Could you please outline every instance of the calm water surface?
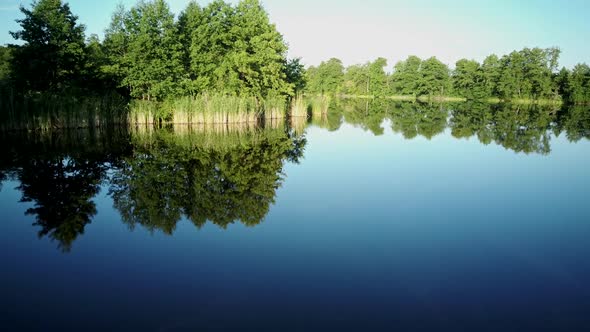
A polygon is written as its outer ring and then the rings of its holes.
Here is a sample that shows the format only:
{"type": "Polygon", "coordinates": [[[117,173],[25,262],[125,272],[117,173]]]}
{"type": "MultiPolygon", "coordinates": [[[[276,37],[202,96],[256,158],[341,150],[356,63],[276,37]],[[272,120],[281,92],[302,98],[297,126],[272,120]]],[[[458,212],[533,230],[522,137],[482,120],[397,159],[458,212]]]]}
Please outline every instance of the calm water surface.
{"type": "Polygon", "coordinates": [[[0,203],[0,322],[6,330],[60,331],[103,331],[108,330],[177,331],[238,330],[273,331],[545,331],[590,329],[590,170],[590,147],[587,110],[555,113],[506,108],[501,110],[453,109],[416,105],[378,108],[360,103],[339,108],[328,116],[287,130],[280,125],[265,130],[214,128],[133,129],[129,130],[2,134],[2,145],[10,152],[2,157],[0,203]]]}

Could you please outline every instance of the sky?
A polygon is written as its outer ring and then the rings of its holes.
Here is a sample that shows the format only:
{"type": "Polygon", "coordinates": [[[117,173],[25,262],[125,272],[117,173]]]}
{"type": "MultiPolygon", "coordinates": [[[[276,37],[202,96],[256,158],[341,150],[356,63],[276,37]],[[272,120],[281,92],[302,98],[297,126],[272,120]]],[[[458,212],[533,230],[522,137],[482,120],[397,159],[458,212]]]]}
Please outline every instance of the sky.
{"type": "MultiPolygon", "coordinates": [[[[526,47],[559,47],[562,51],[560,64],[570,68],[581,62],[590,63],[590,23],[587,19],[590,8],[590,0],[551,1],[547,0],[421,0],[407,1],[385,0],[262,0],[271,20],[282,34],[289,45],[289,57],[301,57],[305,65],[315,65],[332,57],[340,58],[345,65],[365,63],[379,57],[387,58],[390,66],[412,54],[424,58],[435,56],[452,67],[457,60],[465,58],[481,61],[490,53],[501,55],[526,47]]],[[[102,36],[116,5],[121,2],[129,9],[137,0],[69,0],[71,9],[87,27],[87,36],[93,33],[102,36]]],[[[22,16],[18,10],[19,5],[30,6],[31,0],[0,0],[0,44],[14,43],[8,32],[18,30],[19,26],[13,21],[22,16]]],[[[177,14],[185,8],[189,0],[168,0],[171,10],[177,14]]],[[[204,5],[210,1],[196,1],[204,5]]]]}

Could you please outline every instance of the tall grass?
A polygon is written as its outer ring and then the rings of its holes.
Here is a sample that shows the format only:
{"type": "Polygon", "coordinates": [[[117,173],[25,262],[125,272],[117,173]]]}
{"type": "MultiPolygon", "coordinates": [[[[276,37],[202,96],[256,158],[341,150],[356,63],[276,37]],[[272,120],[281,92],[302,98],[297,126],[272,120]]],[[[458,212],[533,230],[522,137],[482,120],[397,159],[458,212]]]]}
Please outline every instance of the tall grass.
{"type": "Polygon", "coordinates": [[[264,116],[265,120],[274,119],[282,119],[286,117],[286,98],[283,96],[268,96],[263,102],[264,116]]]}
{"type": "Polygon", "coordinates": [[[153,124],[158,122],[158,116],[159,110],[158,103],[156,102],[141,100],[132,100],[129,107],[128,117],[127,119],[129,124],[153,124]]]}
{"type": "Polygon", "coordinates": [[[309,104],[302,95],[297,95],[296,97],[292,99],[291,103],[290,114],[291,117],[303,117],[307,118],[308,116],[308,112],[309,104]]]}
{"type": "Polygon", "coordinates": [[[126,123],[127,101],[118,94],[113,93],[100,96],[86,96],[37,94],[25,97],[17,97],[13,95],[3,96],[0,102],[0,130],[43,130],[69,128],[103,127],[113,125],[126,123]]]}
{"type": "Polygon", "coordinates": [[[328,96],[313,96],[315,97],[311,97],[311,102],[310,100],[312,117],[315,118],[320,118],[328,113],[328,111],[330,103],[330,97],[328,96]]]}
{"type": "Polygon", "coordinates": [[[214,95],[204,94],[194,97],[184,97],[166,100],[162,105],[163,110],[160,112],[163,122],[182,124],[216,124],[239,123],[257,122],[262,113],[257,100],[253,97],[243,97],[223,95],[214,95]]]}

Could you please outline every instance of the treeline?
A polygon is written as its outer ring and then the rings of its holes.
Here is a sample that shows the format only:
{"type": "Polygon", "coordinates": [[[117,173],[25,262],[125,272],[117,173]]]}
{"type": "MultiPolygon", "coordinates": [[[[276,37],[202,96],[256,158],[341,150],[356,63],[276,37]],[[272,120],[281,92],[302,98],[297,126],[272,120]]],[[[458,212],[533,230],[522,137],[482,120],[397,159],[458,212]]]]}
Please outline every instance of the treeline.
{"type": "Polygon", "coordinates": [[[585,64],[577,64],[572,71],[565,68],[558,72],[558,63],[560,52],[559,48],[526,48],[500,57],[493,55],[488,56],[481,64],[474,60],[462,59],[456,62],[455,68],[451,69],[435,57],[423,60],[416,56],[410,56],[405,60],[397,62],[389,74],[386,59],[380,58],[362,65],[353,65],[345,68],[339,59],[333,58],[307,70],[307,93],[379,97],[390,96],[407,96],[436,98],[452,96],[473,100],[497,99],[506,101],[517,100],[552,100],[578,104],[590,102],[590,67],[585,64]]]}
{"type": "Polygon", "coordinates": [[[97,91],[116,89],[134,98],[160,100],[169,97],[195,95],[207,92],[260,97],[293,95],[301,86],[303,67],[298,61],[286,59],[287,46],[274,24],[270,23],[267,13],[258,0],[243,0],[234,5],[218,0],[203,7],[192,1],[176,19],[164,0],[140,1],[132,8],[117,7],[102,42],[95,34],[86,39],[84,26],[78,23],[68,4],[58,0],[40,0],[33,3],[31,9],[21,7],[24,18],[17,20],[22,29],[11,33],[14,38],[23,41],[22,45],[11,45],[0,49],[0,80],[21,92],[51,92],[75,89],[97,91]]]}
{"type": "Polygon", "coordinates": [[[254,97],[258,100],[284,98],[298,93],[386,97],[396,95],[434,99],[457,97],[473,100],[495,99],[507,101],[522,100],[551,100],[579,104],[590,103],[590,66],[581,63],[571,70],[558,68],[559,48],[527,48],[502,56],[490,55],[482,63],[466,59],[459,60],[452,69],[434,56],[424,60],[413,55],[389,68],[386,59],[380,58],[362,65],[355,65],[345,68],[340,60],[334,58],[305,70],[299,59],[287,59],[287,45],[258,0],[242,0],[235,5],[216,0],[203,7],[193,0],[176,18],[164,0],[141,0],[132,8],[117,7],[102,41],[95,35],[86,38],[84,25],[80,24],[68,5],[60,0],[37,0],[29,8],[20,7],[24,18],[18,19],[21,29],[10,34],[23,44],[0,47],[0,89],[27,95],[40,92],[61,94],[65,91],[103,92],[116,90],[123,95],[139,99],[153,100],[210,94],[254,97]]]}

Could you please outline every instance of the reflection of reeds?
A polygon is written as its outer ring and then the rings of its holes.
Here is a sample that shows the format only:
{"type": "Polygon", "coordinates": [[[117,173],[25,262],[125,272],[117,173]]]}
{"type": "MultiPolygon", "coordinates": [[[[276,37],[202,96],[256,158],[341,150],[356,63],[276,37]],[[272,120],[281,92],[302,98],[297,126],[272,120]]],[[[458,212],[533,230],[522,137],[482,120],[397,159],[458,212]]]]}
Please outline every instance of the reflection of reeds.
{"type": "Polygon", "coordinates": [[[307,124],[307,117],[303,117],[299,116],[301,117],[291,117],[290,120],[290,126],[297,135],[302,135],[305,131],[307,124]]]}
{"type": "Polygon", "coordinates": [[[133,143],[142,146],[150,146],[159,140],[163,140],[178,145],[189,148],[195,148],[208,149],[222,151],[245,145],[256,144],[266,139],[276,139],[286,137],[286,131],[284,127],[284,121],[277,121],[276,128],[262,127],[256,123],[214,124],[172,124],[165,127],[167,128],[157,128],[153,126],[131,126],[130,130],[133,143]]]}
{"type": "Polygon", "coordinates": [[[285,119],[283,118],[275,118],[273,119],[266,119],[264,123],[264,128],[267,129],[284,129],[285,127],[285,119]]]}

